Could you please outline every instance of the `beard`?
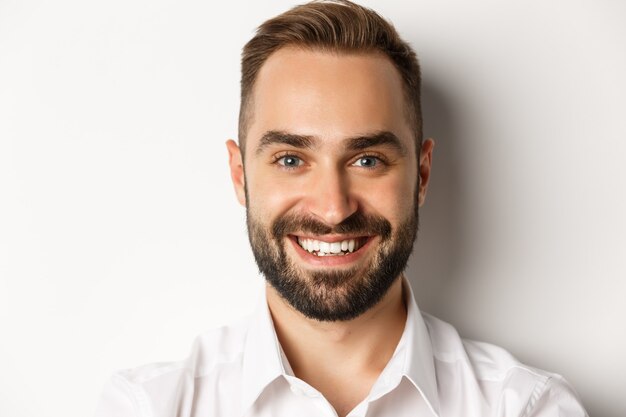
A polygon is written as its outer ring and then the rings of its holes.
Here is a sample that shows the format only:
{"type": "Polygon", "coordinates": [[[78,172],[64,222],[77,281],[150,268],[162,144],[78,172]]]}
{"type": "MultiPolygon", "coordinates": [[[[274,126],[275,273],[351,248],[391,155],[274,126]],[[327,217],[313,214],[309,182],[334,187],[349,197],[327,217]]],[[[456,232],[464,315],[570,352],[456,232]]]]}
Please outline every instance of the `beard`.
{"type": "Polygon", "coordinates": [[[414,209],[408,217],[393,229],[389,221],[383,217],[356,212],[338,225],[331,227],[310,217],[287,215],[277,218],[271,225],[266,226],[247,209],[246,214],[249,239],[258,268],[272,287],[295,309],[307,317],[320,321],[346,321],[357,317],[373,307],[382,299],[392,285],[405,269],[417,235],[418,225],[418,207],[416,203],[414,209]],[[298,233],[320,236],[327,234],[343,234],[357,236],[377,236],[379,240],[378,247],[366,266],[360,272],[357,267],[329,270],[307,270],[298,266],[287,255],[285,245],[289,235],[293,235],[298,233]]]}

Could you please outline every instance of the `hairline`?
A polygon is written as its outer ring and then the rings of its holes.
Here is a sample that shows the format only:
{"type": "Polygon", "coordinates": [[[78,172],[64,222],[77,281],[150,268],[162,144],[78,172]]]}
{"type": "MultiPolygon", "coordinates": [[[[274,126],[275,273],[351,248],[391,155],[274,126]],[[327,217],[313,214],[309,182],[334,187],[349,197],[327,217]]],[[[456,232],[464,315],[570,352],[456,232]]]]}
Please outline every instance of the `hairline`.
{"type": "Polygon", "coordinates": [[[311,52],[319,52],[326,53],[338,56],[361,55],[370,55],[383,57],[392,65],[400,79],[402,87],[404,104],[404,116],[413,135],[416,149],[416,153],[418,156],[421,146],[421,139],[418,132],[423,127],[417,126],[417,120],[415,113],[417,110],[416,104],[412,102],[410,90],[405,81],[403,74],[391,57],[385,51],[375,47],[353,48],[294,42],[288,42],[277,48],[268,55],[258,69],[249,89],[249,94],[245,97],[241,97],[238,138],[242,156],[245,156],[245,147],[247,142],[247,138],[254,115],[253,110],[257,83],[259,75],[268,60],[279,51],[286,49],[293,49],[311,52]]]}

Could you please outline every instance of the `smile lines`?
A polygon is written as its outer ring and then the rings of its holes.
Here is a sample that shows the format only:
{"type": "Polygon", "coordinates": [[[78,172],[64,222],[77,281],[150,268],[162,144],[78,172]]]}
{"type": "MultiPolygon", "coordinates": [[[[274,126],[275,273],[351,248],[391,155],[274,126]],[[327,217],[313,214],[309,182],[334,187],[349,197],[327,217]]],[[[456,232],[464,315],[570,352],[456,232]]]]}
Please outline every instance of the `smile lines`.
{"type": "Polygon", "coordinates": [[[348,239],[331,243],[313,239],[297,237],[298,244],[305,250],[317,256],[342,256],[348,253],[351,253],[359,249],[367,238],[362,238],[348,239]]]}

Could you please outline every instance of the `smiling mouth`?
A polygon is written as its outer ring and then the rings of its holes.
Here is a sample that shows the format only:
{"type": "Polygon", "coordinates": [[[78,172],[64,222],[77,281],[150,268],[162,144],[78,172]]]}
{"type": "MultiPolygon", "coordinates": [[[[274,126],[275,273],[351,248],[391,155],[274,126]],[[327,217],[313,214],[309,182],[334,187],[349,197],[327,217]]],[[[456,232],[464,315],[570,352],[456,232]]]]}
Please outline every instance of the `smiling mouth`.
{"type": "Polygon", "coordinates": [[[326,256],[343,256],[354,252],[361,248],[367,242],[370,237],[366,236],[362,237],[358,237],[332,242],[327,242],[310,238],[306,238],[298,236],[293,236],[300,247],[313,255],[321,257],[326,256]]]}

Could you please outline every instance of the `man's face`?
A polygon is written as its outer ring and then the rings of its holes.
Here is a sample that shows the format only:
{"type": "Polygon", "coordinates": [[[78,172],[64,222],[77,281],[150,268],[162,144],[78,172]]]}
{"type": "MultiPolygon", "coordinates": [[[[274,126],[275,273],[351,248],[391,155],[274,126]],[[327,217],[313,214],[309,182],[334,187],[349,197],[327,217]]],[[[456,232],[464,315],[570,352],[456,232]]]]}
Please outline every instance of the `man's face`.
{"type": "Polygon", "coordinates": [[[417,232],[417,207],[424,197],[430,169],[432,141],[426,141],[421,151],[419,176],[414,137],[408,121],[400,75],[388,58],[378,54],[339,54],[290,48],[284,48],[271,55],[259,72],[252,101],[251,117],[245,147],[245,175],[239,150],[233,141],[229,142],[231,173],[240,202],[246,205],[249,237],[257,264],[268,281],[290,305],[308,317],[326,321],[349,320],[372,308],[384,295],[406,266],[417,232]]]}

